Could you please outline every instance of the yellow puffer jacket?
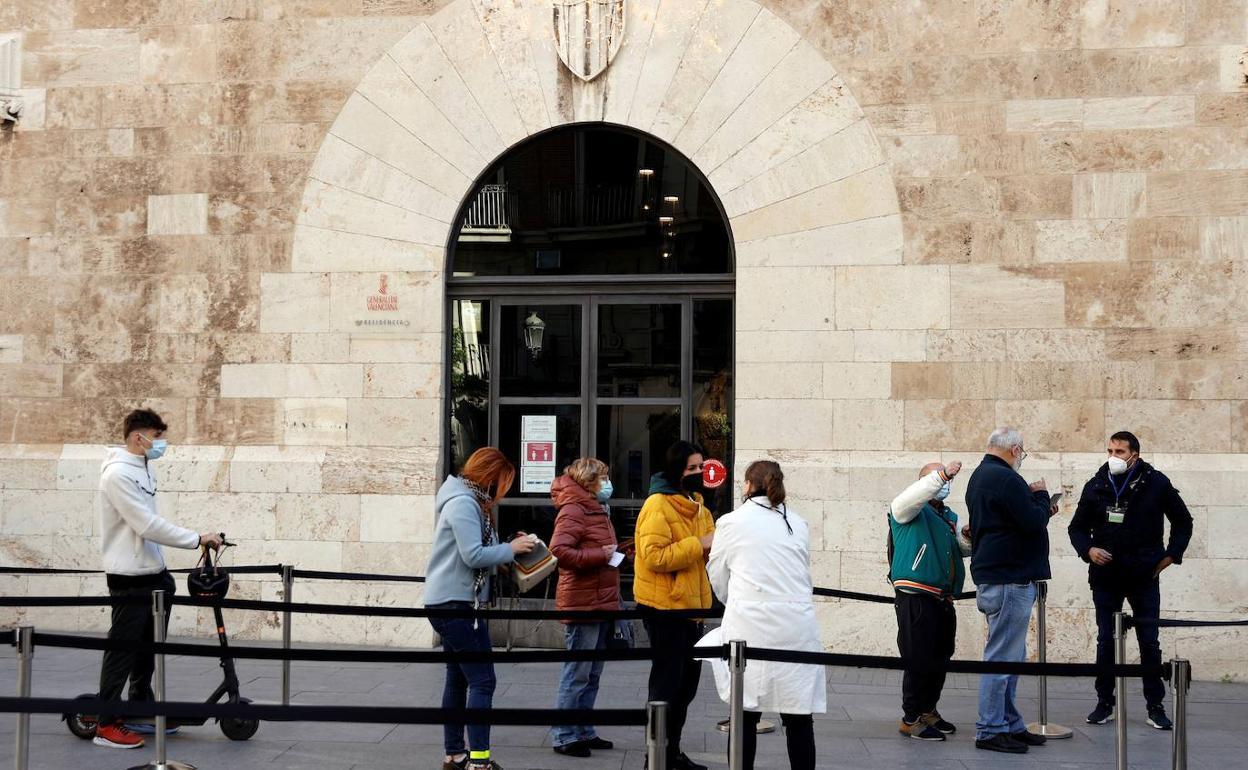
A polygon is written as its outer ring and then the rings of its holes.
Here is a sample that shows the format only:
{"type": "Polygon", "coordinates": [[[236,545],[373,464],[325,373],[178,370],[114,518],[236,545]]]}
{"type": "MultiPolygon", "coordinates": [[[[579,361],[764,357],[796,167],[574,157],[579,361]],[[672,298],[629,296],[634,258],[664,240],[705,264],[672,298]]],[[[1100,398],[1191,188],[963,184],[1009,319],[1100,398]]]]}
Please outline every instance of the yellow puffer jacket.
{"type": "Polygon", "coordinates": [[[699,538],[714,531],[714,522],[710,512],[702,503],[700,494],[691,499],[681,494],[656,494],[649,495],[639,514],[636,526],[636,548],[634,598],[640,604],[659,609],[704,609],[711,607],[712,593],[699,538]]]}

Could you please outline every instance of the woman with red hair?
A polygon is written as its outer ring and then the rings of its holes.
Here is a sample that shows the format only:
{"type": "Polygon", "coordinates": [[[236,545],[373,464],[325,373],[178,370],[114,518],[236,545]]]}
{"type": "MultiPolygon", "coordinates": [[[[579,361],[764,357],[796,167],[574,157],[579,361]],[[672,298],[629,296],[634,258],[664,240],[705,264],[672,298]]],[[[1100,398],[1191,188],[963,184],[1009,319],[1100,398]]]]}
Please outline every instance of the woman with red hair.
{"type": "MultiPolygon", "coordinates": [[[[483,447],[472,454],[458,476],[448,477],[436,495],[435,510],[437,515],[430,560],[426,573],[425,606],[431,609],[475,610],[490,601],[490,579],[499,565],[512,562],[516,556],[530,552],[535,545],[529,537],[522,536],[501,544],[497,535],[495,508],[514,482],[515,468],[497,448],[483,447]]],[[[492,663],[448,663],[442,702],[443,709],[491,708],[496,681],[492,663]]],[[[464,740],[464,724],[444,724],[444,770],[502,770],[490,757],[490,726],[485,724],[467,726],[468,746],[464,740]]],[[[469,617],[429,618],[446,652],[487,651],[491,649],[487,620],[469,617]]]]}

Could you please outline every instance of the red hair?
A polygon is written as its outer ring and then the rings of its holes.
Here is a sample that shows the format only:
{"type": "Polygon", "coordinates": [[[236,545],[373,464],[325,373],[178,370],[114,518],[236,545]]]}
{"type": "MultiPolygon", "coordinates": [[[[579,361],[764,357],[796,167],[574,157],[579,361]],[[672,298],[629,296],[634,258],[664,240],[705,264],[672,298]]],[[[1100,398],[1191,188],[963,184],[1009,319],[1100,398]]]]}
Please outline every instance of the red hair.
{"type": "Polygon", "coordinates": [[[494,493],[490,507],[491,509],[510,489],[515,479],[515,467],[504,455],[501,451],[493,447],[482,447],[474,452],[468,459],[460,473],[462,477],[487,490],[494,486],[494,493]]]}

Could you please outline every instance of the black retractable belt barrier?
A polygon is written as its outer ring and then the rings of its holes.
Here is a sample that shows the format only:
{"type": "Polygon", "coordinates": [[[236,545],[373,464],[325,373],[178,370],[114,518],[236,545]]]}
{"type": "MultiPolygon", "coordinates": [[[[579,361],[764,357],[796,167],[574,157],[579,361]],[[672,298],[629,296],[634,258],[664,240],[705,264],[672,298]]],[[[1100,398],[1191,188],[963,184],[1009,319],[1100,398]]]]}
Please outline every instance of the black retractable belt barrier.
{"type": "MultiPolygon", "coordinates": [[[[24,567],[0,567],[0,575],[6,574],[19,575],[68,575],[72,574],[91,575],[105,574],[104,570],[42,568],[24,567]]],[[[281,574],[282,565],[241,565],[243,566],[220,567],[220,571],[238,575],[247,574],[281,574]]],[[[177,574],[184,574],[192,572],[194,568],[181,568],[168,571],[177,574]]]]}
{"type": "Polygon", "coordinates": [[[7,631],[0,631],[0,646],[13,646],[16,641],[16,632],[12,630],[7,631]]]}
{"type": "Polygon", "coordinates": [[[641,709],[596,709],[588,710],[520,709],[509,708],[465,709],[347,706],[285,706],[248,703],[146,702],[111,700],[0,697],[0,713],[30,713],[51,714],[104,712],[124,717],[151,717],[163,715],[176,719],[227,718],[275,721],[332,722],[398,724],[442,724],[447,723],[545,726],[588,723],[616,726],[640,726],[646,724],[646,712],[641,709]]]}
{"type": "MultiPolygon", "coordinates": [[[[1075,664],[993,661],[950,660],[944,665],[922,665],[897,657],[810,652],[759,648],[747,648],[746,659],[819,665],[925,671],[944,671],[952,673],[1028,675],[1043,673],[1048,676],[1091,677],[1102,675],[1119,675],[1135,677],[1156,677],[1169,678],[1169,666],[1133,664],[1128,665],[1079,663],[1075,664]]],[[[715,652],[702,657],[717,657],[721,653],[715,652]]]]}
{"type": "Polygon", "coordinates": [[[79,574],[103,574],[103,570],[67,569],[23,567],[0,567],[0,574],[6,574],[21,575],[25,574],[40,575],[79,574]]]}
{"type": "MultiPolygon", "coordinates": [[[[821,587],[814,587],[812,595],[817,596],[848,599],[849,600],[889,604],[895,604],[895,596],[880,595],[821,587]]],[[[976,592],[964,592],[952,595],[953,600],[972,599],[976,597],[976,592]]]]}
{"type": "Polygon", "coordinates": [[[1248,626],[1248,620],[1206,621],[1158,618],[1148,619],[1132,617],[1129,623],[1139,626],[1180,627],[1225,627],[1248,626]]]}
{"type": "Polygon", "coordinates": [[[296,578],[347,581],[413,582],[423,583],[427,580],[424,576],[418,576],[370,573],[350,573],[312,570],[294,569],[291,574],[296,578]]]}
{"type": "MultiPolygon", "coordinates": [[[[296,578],[319,580],[344,581],[411,582],[420,583],[426,582],[425,576],[378,573],[361,573],[333,571],[293,569],[290,574],[296,578]]],[[[873,594],[829,588],[815,587],[812,595],[817,596],[887,604],[895,603],[894,596],[873,594]]],[[[87,570],[21,567],[0,567],[0,574],[103,574],[102,570],[87,570]]],[[[283,565],[249,565],[221,569],[234,574],[282,574],[283,565]]],[[[975,599],[976,593],[972,591],[953,595],[953,600],[975,599]]],[[[188,573],[190,569],[170,570],[175,573],[188,573]]]]}
{"type": "MultiPolygon", "coordinates": [[[[350,615],[384,617],[429,618],[534,619],[567,620],[579,622],[591,622],[652,617],[657,611],[645,609],[619,610],[519,610],[418,608],[406,607],[387,607],[247,600],[205,600],[177,596],[172,599],[175,605],[217,607],[228,609],[334,615],[350,615]]],[[[722,617],[723,609],[700,610],[658,610],[664,618],[704,619],[722,617]]]]}
{"type": "MultiPolygon", "coordinates": [[[[657,611],[640,609],[622,610],[532,610],[457,609],[367,606],[224,599],[218,600],[173,596],[170,603],[175,605],[268,612],[286,612],[329,615],[416,618],[544,619],[592,622],[641,618],[653,615],[657,611]]],[[[145,596],[98,596],[92,597],[0,596],[0,607],[81,607],[104,606],[147,606],[148,602],[145,596]]],[[[706,619],[722,617],[723,609],[700,610],[661,610],[662,616],[672,618],[706,619]]]]}
{"type": "MultiPolygon", "coordinates": [[[[334,662],[411,663],[483,662],[506,663],[544,663],[594,661],[628,661],[651,660],[653,656],[652,648],[577,650],[543,650],[448,652],[433,650],[400,650],[388,649],[372,650],[312,648],[287,650],[279,648],[230,645],[229,654],[235,658],[261,660],[290,660],[334,662]]],[[[104,650],[128,650],[137,652],[198,657],[221,657],[221,648],[215,645],[184,643],[156,643],[36,632],[35,640],[36,645],[75,649],[104,650]]]]}
{"type": "Polygon", "coordinates": [[[46,596],[27,597],[17,596],[0,596],[0,607],[81,607],[104,606],[148,606],[150,601],[146,596],[140,595],[115,597],[107,596],[50,597],[46,596]]]}
{"type": "Polygon", "coordinates": [[[840,598],[860,601],[893,604],[895,601],[894,597],[890,597],[819,587],[813,588],[813,595],[818,596],[840,598]]]}

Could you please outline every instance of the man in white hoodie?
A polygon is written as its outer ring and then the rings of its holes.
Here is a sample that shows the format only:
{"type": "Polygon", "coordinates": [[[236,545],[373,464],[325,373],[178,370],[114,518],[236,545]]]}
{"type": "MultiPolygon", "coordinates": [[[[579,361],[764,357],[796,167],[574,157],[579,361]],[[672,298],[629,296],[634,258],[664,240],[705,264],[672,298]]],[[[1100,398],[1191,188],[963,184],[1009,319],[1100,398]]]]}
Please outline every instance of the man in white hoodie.
{"type": "MultiPolygon", "coordinates": [[[[153,637],[153,620],[149,598],[154,591],[164,589],[170,597],[175,591],[175,583],[165,566],[161,545],[189,549],[206,546],[218,549],[223,539],[216,533],[199,534],[175,525],[158,515],[156,503],[156,481],[148,463],[162,456],[168,444],[163,437],[168,425],[152,410],[134,410],[123,422],[124,446],[110,448],[101,468],[100,495],[103,564],[111,597],[148,597],[147,605],[113,606],[109,640],[150,641],[153,637]]],[[[151,681],[154,668],[153,654],[112,649],[104,653],[101,670],[99,697],[108,700],[119,699],[128,680],[130,701],[153,700],[151,681]]],[[[93,743],[104,747],[130,749],[142,747],[145,741],[112,715],[101,714],[93,743]]]]}

